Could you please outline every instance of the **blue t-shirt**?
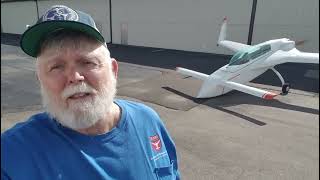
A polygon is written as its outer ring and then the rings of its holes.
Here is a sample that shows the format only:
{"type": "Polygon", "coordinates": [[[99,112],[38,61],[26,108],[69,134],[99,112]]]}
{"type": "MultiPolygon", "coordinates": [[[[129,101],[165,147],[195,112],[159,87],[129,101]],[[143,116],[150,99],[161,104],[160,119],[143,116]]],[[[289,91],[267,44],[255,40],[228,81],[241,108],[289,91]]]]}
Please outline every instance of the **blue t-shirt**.
{"type": "Polygon", "coordinates": [[[56,180],[92,180],[109,179],[126,180],[137,179],[141,180],[166,179],[164,180],[180,179],[175,146],[157,113],[150,108],[142,104],[124,100],[116,100],[115,102],[121,109],[121,117],[117,126],[107,133],[102,135],[92,136],[84,135],[68,128],[62,126],[55,120],[50,118],[47,113],[41,113],[33,116],[25,122],[17,124],[12,128],[1,135],[1,179],[23,180],[27,179],[56,180]]]}

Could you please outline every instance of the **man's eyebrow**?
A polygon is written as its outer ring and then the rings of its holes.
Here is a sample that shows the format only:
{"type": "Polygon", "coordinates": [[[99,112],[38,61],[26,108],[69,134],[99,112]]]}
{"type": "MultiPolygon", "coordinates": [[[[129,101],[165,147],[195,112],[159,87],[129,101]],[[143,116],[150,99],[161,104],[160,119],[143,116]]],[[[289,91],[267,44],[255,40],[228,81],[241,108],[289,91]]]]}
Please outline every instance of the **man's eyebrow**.
{"type": "Polygon", "coordinates": [[[101,61],[101,58],[99,56],[95,55],[84,55],[79,58],[80,59],[94,60],[101,61]]]}
{"type": "Polygon", "coordinates": [[[48,65],[57,63],[63,61],[58,57],[50,57],[52,58],[48,58],[41,60],[45,62],[44,63],[48,65]]]}
{"type": "Polygon", "coordinates": [[[84,56],[80,56],[80,58],[87,59],[96,59],[98,58],[94,55],[82,55],[84,56]]]}

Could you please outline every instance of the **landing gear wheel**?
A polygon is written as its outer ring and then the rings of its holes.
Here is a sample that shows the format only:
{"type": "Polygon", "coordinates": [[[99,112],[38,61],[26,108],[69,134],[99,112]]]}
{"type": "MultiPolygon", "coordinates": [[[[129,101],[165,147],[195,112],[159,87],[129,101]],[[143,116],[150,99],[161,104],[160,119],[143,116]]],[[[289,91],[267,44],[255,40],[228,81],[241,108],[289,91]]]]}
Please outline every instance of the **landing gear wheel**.
{"type": "Polygon", "coordinates": [[[281,95],[287,95],[290,89],[290,84],[288,83],[284,83],[282,86],[282,91],[281,95]]]}

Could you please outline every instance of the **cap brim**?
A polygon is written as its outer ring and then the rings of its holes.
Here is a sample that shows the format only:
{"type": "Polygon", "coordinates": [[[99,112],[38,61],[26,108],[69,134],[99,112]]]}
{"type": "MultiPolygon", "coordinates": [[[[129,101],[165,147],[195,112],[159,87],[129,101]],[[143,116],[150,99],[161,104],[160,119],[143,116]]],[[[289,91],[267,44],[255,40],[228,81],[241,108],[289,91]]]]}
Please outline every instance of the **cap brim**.
{"type": "Polygon", "coordinates": [[[35,25],[26,30],[24,34],[23,34],[21,38],[20,45],[23,51],[27,54],[33,57],[36,57],[38,53],[40,46],[41,43],[44,39],[46,37],[53,32],[61,29],[65,29],[83,32],[84,33],[94,38],[103,43],[105,42],[104,38],[103,37],[97,30],[92,27],[82,23],[74,21],[47,21],[35,25]]]}

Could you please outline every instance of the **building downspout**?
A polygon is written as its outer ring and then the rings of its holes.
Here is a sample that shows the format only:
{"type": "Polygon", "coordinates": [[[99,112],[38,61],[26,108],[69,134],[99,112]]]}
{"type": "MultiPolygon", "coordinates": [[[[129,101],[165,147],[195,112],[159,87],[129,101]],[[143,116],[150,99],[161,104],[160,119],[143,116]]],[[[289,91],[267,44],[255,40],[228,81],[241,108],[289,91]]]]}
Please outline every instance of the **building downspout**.
{"type": "Polygon", "coordinates": [[[251,45],[252,41],[253,30],[254,26],[255,16],[256,12],[257,0],[253,0],[251,15],[249,30],[248,39],[247,44],[250,45],[251,45]]]}
{"type": "Polygon", "coordinates": [[[110,29],[110,42],[108,42],[112,44],[113,40],[112,42],[112,3],[111,2],[113,1],[109,0],[109,15],[110,29]]]}
{"type": "Polygon", "coordinates": [[[38,4],[38,0],[35,0],[37,13],[37,19],[38,21],[40,17],[39,16],[39,11],[38,4]]]}

